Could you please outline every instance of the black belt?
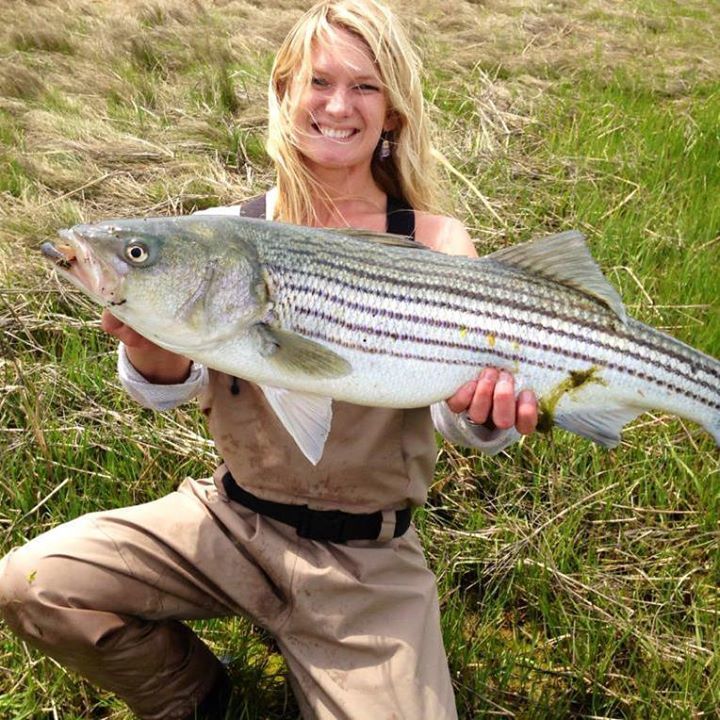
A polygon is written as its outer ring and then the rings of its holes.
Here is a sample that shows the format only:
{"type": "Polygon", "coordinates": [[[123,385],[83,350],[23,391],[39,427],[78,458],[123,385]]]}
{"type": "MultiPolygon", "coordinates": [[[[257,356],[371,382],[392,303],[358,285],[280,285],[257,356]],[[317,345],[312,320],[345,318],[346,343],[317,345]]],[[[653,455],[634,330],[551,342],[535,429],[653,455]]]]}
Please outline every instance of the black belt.
{"type": "MultiPolygon", "coordinates": [[[[344,512],[337,510],[314,510],[305,505],[285,504],[262,499],[239,487],[229,472],[223,476],[222,481],[226,493],[230,499],[260,514],[288,525],[295,527],[299,536],[308,539],[342,543],[353,540],[373,540],[379,537],[383,521],[383,513],[379,511],[365,514],[344,512]]],[[[411,508],[405,508],[395,512],[395,525],[393,537],[399,537],[408,530],[411,520],[411,508]]]]}

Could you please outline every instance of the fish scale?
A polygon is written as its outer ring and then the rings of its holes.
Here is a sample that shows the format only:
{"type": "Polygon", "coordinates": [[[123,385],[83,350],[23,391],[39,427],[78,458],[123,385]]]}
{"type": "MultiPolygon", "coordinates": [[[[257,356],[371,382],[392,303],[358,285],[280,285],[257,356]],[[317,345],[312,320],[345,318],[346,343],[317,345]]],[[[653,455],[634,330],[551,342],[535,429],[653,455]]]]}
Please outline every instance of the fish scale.
{"type": "Polygon", "coordinates": [[[77,249],[70,252],[46,247],[46,256],[95,299],[113,304],[113,313],[158,344],[216,369],[260,384],[273,408],[312,463],[319,459],[332,415],[330,398],[363,405],[386,407],[419,407],[447,398],[485,366],[505,367],[515,373],[518,386],[532,389],[537,394],[545,425],[556,424],[608,446],[618,443],[622,426],[646,410],[657,409],[692,419],[705,427],[720,445],[720,362],[663,333],[626,316],[622,301],[595,265],[581,235],[572,231],[502,250],[480,260],[440,254],[400,238],[334,230],[312,229],[243,218],[207,217],[116,221],[79,226],[62,234],[77,249]],[[126,250],[140,243],[142,262],[133,263],[126,250]],[[311,416],[313,430],[298,426],[311,416]]]}

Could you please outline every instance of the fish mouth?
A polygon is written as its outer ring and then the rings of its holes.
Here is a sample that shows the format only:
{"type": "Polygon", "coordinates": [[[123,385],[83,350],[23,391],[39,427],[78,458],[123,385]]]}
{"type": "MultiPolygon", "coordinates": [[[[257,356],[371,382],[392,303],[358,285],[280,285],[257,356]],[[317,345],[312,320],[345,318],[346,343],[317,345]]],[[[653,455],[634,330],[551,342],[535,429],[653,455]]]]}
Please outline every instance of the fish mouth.
{"type": "Polygon", "coordinates": [[[58,231],[58,233],[64,242],[55,244],[48,242],[43,243],[40,249],[44,257],[52,263],[60,275],[101,304],[115,306],[123,304],[125,300],[122,296],[123,277],[112,266],[102,261],[84,240],[72,229],[58,231]]]}

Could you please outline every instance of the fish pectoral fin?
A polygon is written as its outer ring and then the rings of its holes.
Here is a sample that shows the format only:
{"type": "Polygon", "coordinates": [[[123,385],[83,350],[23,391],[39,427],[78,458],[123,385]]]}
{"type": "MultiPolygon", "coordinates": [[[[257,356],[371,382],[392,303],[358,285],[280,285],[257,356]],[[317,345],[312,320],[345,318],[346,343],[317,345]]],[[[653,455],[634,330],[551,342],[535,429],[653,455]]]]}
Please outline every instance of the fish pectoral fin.
{"type": "Polygon", "coordinates": [[[587,438],[607,448],[612,448],[618,445],[621,439],[621,432],[623,427],[644,412],[643,408],[616,405],[599,409],[586,408],[582,410],[558,412],[554,418],[555,424],[562,428],[587,438]]]}
{"type": "Polygon", "coordinates": [[[627,318],[625,307],[619,294],[606,279],[589,251],[583,233],[572,230],[504,248],[481,259],[481,262],[492,261],[518,268],[525,272],[543,277],[570,287],[599,302],[615,313],[621,321],[625,322],[627,318]]]}
{"type": "Polygon", "coordinates": [[[301,451],[312,464],[316,465],[321,458],[330,429],[332,418],[332,399],[312,394],[302,393],[272,386],[260,385],[263,392],[269,404],[283,425],[293,438],[301,451]]]}
{"type": "Polygon", "coordinates": [[[329,378],[338,378],[349,374],[352,369],[350,363],[333,351],[314,341],[292,332],[275,328],[263,323],[258,323],[253,327],[260,342],[260,352],[263,357],[283,370],[314,377],[329,378]]]}

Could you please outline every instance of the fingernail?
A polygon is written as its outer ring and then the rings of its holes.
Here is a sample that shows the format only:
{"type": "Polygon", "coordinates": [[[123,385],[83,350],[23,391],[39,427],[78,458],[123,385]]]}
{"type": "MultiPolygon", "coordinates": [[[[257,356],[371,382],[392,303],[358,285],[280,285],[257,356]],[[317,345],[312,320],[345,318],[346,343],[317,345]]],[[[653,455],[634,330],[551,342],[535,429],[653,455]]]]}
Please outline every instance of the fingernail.
{"type": "Polygon", "coordinates": [[[504,370],[501,370],[499,376],[498,381],[506,382],[510,382],[513,380],[512,375],[508,372],[504,370]]]}

